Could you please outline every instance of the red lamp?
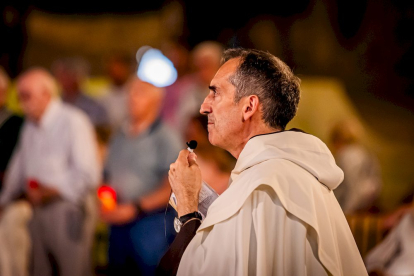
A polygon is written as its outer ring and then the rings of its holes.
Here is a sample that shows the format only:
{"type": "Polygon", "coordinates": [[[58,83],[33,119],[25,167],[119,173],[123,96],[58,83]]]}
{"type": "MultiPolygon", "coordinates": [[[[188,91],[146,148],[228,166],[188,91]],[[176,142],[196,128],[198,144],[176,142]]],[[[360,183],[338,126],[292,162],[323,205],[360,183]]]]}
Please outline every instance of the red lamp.
{"type": "Polygon", "coordinates": [[[115,208],[116,204],[116,191],[111,187],[106,185],[102,185],[104,186],[99,187],[98,192],[97,190],[98,197],[101,202],[104,209],[108,210],[112,210],[115,208]]]}

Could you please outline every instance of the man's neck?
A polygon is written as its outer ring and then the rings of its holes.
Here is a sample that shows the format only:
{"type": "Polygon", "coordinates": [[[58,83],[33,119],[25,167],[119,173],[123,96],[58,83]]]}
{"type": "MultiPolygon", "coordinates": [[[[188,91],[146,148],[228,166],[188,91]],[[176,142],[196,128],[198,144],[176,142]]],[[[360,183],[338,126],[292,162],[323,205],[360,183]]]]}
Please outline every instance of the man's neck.
{"type": "Polygon", "coordinates": [[[128,134],[132,136],[136,136],[145,131],[156,121],[157,117],[157,115],[156,114],[147,117],[143,119],[139,119],[131,120],[129,125],[128,128],[128,134]]]}
{"type": "Polygon", "coordinates": [[[32,122],[34,125],[39,126],[40,126],[41,120],[43,116],[43,112],[44,113],[43,111],[42,115],[38,116],[40,117],[35,116],[37,117],[33,116],[27,116],[28,120],[32,122]]]}
{"type": "Polygon", "coordinates": [[[245,131],[242,136],[243,137],[240,141],[239,143],[235,144],[234,148],[227,150],[237,159],[238,159],[242,151],[249,140],[253,137],[259,135],[267,134],[277,132],[281,130],[266,125],[265,126],[259,127],[254,127],[250,129],[245,129],[245,131]]]}
{"type": "MultiPolygon", "coordinates": [[[[51,105],[56,105],[56,99],[50,98],[42,109],[38,115],[34,116],[28,116],[28,119],[36,125],[39,126],[41,125],[42,121],[47,113],[51,113],[47,111],[53,106],[51,105]]],[[[47,116],[50,117],[50,116],[51,115],[47,116]]]]}

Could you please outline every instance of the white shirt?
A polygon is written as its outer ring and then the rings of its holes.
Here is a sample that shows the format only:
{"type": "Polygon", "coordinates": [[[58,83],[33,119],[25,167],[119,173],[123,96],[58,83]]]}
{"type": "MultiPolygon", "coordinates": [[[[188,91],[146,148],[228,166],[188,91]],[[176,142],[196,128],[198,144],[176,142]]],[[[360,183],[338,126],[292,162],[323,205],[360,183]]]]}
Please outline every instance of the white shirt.
{"type": "Polygon", "coordinates": [[[177,275],[232,275],[236,276],[251,275],[303,276],[307,275],[364,276],[367,272],[345,217],[332,191],[343,181],[343,172],[336,166],[334,158],[324,143],[312,135],[290,131],[257,136],[250,139],[241,153],[231,176],[232,181],[228,189],[213,202],[195,236],[186,249],[180,263],[177,275]]]}
{"type": "Polygon", "coordinates": [[[63,198],[78,204],[88,192],[99,184],[101,169],[98,157],[96,139],[92,124],[87,116],[81,111],[64,103],[57,99],[53,99],[47,107],[38,125],[26,119],[23,127],[19,143],[6,172],[3,190],[0,196],[0,205],[4,205],[11,201],[20,192],[26,190],[28,179],[34,179],[43,185],[57,189],[63,198]]]}

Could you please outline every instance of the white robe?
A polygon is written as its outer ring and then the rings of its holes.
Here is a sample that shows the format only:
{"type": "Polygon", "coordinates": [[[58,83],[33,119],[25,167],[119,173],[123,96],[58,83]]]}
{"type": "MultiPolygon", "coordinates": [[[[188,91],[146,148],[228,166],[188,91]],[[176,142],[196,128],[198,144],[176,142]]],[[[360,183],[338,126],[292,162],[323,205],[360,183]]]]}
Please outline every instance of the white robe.
{"type": "Polygon", "coordinates": [[[336,165],[330,152],[324,143],[314,136],[300,132],[286,131],[278,133],[256,136],[249,140],[242,152],[232,173],[230,186],[210,207],[207,215],[184,253],[179,266],[178,275],[233,275],[237,276],[248,275],[285,275],[289,276],[316,275],[339,275],[362,276],[368,274],[344,215],[332,191],[343,179],[343,172],[336,165]]]}

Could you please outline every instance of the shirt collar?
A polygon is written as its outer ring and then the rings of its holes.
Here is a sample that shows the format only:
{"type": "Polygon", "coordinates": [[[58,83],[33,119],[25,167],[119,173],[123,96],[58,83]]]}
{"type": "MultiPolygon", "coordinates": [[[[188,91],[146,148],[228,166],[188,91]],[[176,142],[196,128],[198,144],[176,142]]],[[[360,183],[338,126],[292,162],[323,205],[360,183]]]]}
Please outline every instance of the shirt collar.
{"type": "Polygon", "coordinates": [[[231,179],[230,183],[233,181],[235,176],[239,174],[243,171],[253,166],[258,163],[262,162],[268,159],[274,158],[274,153],[268,149],[269,143],[271,146],[274,142],[276,147],[277,143],[276,140],[284,139],[285,133],[291,132],[295,132],[306,133],[302,130],[295,128],[287,130],[282,130],[268,133],[260,134],[251,137],[248,141],[240,154],[240,155],[233,170],[232,170],[230,179],[231,179]],[[270,138],[271,139],[271,143],[265,141],[270,138]],[[268,136],[274,136],[271,138],[268,136]]]}
{"type": "Polygon", "coordinates": [[[39,125],[42,128],[46,128],[51,125],[53,121],[57,116],[57,114],[62,104],[61,100],[57,99],[51,99],[51,100],[47,106],[45,111],[40,120],[39,125]]]}
{"type": "MultiPolygon", "coordinates": [[[[147,129],[141,132],[137,135],[136,136],[148,135],[153,133],[156,129],[158,129],[161,124],[162,119],[160,118],[162,117],[158,117],[147,129]]],[[[122,133],[126,136],[131,136],[129,132],[130,123],[128,120],[122,125],[121,129],[122,133]]]]}

